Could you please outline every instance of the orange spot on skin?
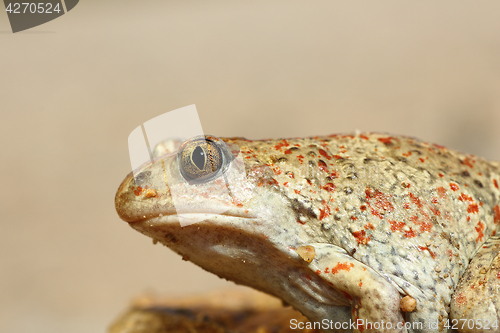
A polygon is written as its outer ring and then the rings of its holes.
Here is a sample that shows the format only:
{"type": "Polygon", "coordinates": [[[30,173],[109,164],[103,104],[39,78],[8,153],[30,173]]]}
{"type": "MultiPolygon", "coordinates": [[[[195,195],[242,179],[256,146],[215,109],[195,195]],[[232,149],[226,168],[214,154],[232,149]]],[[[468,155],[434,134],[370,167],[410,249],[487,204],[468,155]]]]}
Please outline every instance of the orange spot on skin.
{"type": "Polygon", "coordinates": [[[441,173],[439,173],[439,177],[441,177],[441,178],[445,176],[441,173]]]}
{"type": "MultiPolygon", "coordinates": [[[[147,198],[158,197],[158,195],[156,191],[152,189],[147,189],[144,195],[147,198]]],[[[201,194],[205,196],[208,197],[208,194],[204,193],[201,194]]]]}
{"type": "Polygon", "coordinates": [[[289,149],[288,149],[284,151],[284,154],[290,154],[293,152],[289,149]]]}
{"type": "Polygon", "coordinates": [[[360,210],[365,211],[367,209],[365,205],[361,205],[363,206],[360,206],[360,210]]]}
{"type": "Polygon", "coordinates": [[[411,216],[409,219],[414,222],[420,226],[420,230],[421,232],[430,231],[433,225],[431,223],[422,221],[418,221],[418,216],[414,215],[415,216],[411,216]]]}
{"type": "Polygon", "coordinates": [[[494,186],[498,189],[499,189],[499,187],[498,183],[496,179],[493,179],[494,186]]]}
{"type": "Polygon", "coordinates": [[[390,220],[389,219],[389,223],[391,224],[391,231],[393,232],[398,231],[402,231],[402,229],[407,225],[403,222],[401,222],[390,220]]]}
{"type": "Polygon", "coordinates": [[[473,164],[471,163],[476,162],[472,160],[468,157],[467,157],[463,160],[465,161],[461,161],[461,164],[469,166],[471,168],[473,168],[473,164]]]}
{"type": "Polygon", "coordinates": [[[439,210],[432,207],[429,207],[431,211],[432,211],[434,215],[439,216],[441,216],[441,212],[439,210]]]}
{"type": "Polygon", "coordinates": [[[319,219],[322,220],[327,217],[331,215],[331,211],[329,206],[327,205],[325,200],[324,199],[322,203],[325,208],[324,209],[320,209],[320,215],[319,219]]]}
{"type": "Polygon", "coordinates": [[[409,193],[411,201],[415,204],[416,204],[418,208],[422,208],[423,206],[423,205],[420,200],[420,198],[415,196],[411,193],[409,193]]]}
{"type": "Polygon", "coordinates": [[[395,210],[392,204],[389,200],[386,195],[376,189],[375,193],[371,188],[366,188],[365,192],[368,206],[371,208],[371,213],[376,216],[382,219],[383,217],[380,211],[387,211],[391,212],[395,210]]]}
{"type": "Polygon", "coordinates": [[[441,198],[445,198],[446,196],[446,194],[447,190],[443,187],[438,187],[437,189],[438,193],[441,198]]]}
{"type": "Polygon", "coordinates": [[[300,194],[302,192],[299,190],[295,190],[293,191],[297,194],[300,194]]]}
{"type": "Polygon", "coordinates": [[[319,270],[316,270],[316,274],[319,274],[317,275],[321,274],[321,270],[317,269],[319,270]]]}
{"type": "Polygon", "coordinates": [[[361,289],[363,283],[362,282],[358,282],[360,283],[358,284],[360,289],[361,289]]]}
{"type": "Polygon", "coordinates": [[[349,265],[347,262],[343,263],[338,262],[336,266],[331,269],[331,273],[334,274],[335,274],[342,270],[349,272],[352,267],[354,267],[354,265],[353,263],[349,263],[349,265]]]}
{"type": "Polygon", "coordinates": [[[465,305],[467,303],[467,299],[465,295],[464,295],[463,292],[460,293],[455,297],[455,300],[456,304],[461,305],[465,305]]]}
{"type": "Polygon", "coordinates": [[[353,216],[351,216],[351,220],[355,220],[353,221],[357,220],[357,217],[353,216]]]}
{"type": "Polygon", "coordinates": [[[454,183],[451,183],[449,184],[451,189],[454,191],[455,191],[459,190],[459,186],[458,185],[454,183]]]}
{"type": "Polygon", "coordinates": [[[137,196],[141,195],[144,191],[145,189],[140,186],[139,186],[134,190],[134,194],[137,196]]]}
{"type": "Polygon", "coordinates": [[[324,273],[330,273],[329,270],[328,266],[326,269],[325,267],[324,273]]]}
{"type": "Polygon", "coordinates": [[[494,223],[496,224],[500,223],[500,209],[499,205],[497,205],[493,208],[494,216],[494,223]]]}
{"type": "Polygon", "coordinates": [[[431,200],[432,203],[437,204],[438,202],[438,198],[436,197],[432,197],[431,200]]]}
{"type": "Polygon", "coordinates": [[[479,209],[478,210],[478,205],[476,204],[469,204],[468,209],[467,207],[467,212],[470,213],[478,213],[479,209]]]}
{"type": "Polygon", "coordinates": [[[286,182],[282,184],[286,187],[289,187],[289,183],[287,182],[286,182]]]}
{"type": "Polygon", "coordinates": [[[389,220],[389,221],[391,225],[391,231],[404,231],[404,237],[407,238],[412,238],[417,236],[415,233],[411,227],[410,230],[403,230],[406,225],[404,222],[401,222],[389,220]]]}
{"type": "Polygon", "coordinates": [[[388,137],[384,138],[378,138],[379,141],[383,143],[388,145],[393,143],[392,142],[391,140],[394,138],[388,137]]]}
{"type": "Polygon", "coordinates": [[[406,153],[401,154],[406,157],[408,157],[412,155],[412,153],[413,152],[409,151],[406,153]]]}
{"type": "Polygon", "coordinates": [[[329,177],[331,180],[335,179],[339,177],[339,173],[336,171],[334,171],[330,173],[329,177]]]}
{"type": "Polygon", "coordinates": [[[289,146],[289,142],[285,139],[283,139],[282,142],[278,143],[274,148],[277,150],[280,150],[281,148],[286,146],[287,147],[289,146]]]}
{"type": "Polygon", "coordinates": [[[366,238],[366,234],[365,230],[359,230],[361,231],[356,231],[352,233],[353,235],[356,239],[359,244],[361,244],[365,245],[370,241],[372,236],[371,235],[367,237],[366,238]]]}
{"type": "Polygon", "coordinates": [[[365,229],[369,229],[374,230],[374,227],[372,223],[369,223],[364,226],[365,229]]]}
{"type": "Polygon", "coordinates": [[[425,160],[423,158],[419,158],[419,160],[422,162],[420,163],[424,163],[425,160]]]}
{"type": "Polygon", "coordinates": [[[369,139],[368,137],[364,135],[360,135],[361,138],[366,140],[370,140],[369,139]]]}
{"type": "Polygon", "coordinates": [[[430,231],[433,225],[431,224],[433,223],[418,221],[420,222],[416,222],[420,225],[420,230],[421,232],[430,231]]]}
{"type": "Polygon", "coordinates": [[[484,236],[483,230],[484,232],[485,228],[485,224],[480,221],[479,221],[476,227],[475,228],[478,233],[478,238],[477,236],[476,242],[482,241],[484,236]]]}
{"type": "Polygon", "coordinates": [[[430,254],[433,259],[437,258],[436,257],[436,254],[429,249],[429,247],[425,246],[427,247],[418,246],[418,250],[421,252],[425,250],[427,250],[430,254]]]}
{"type": "Polygon", "coordinates": [[[463,193],[462,192],[458,199],[461,201],[468,201],[473,202],[473,201],[472,197],[469,196],[463,193]]]}
{"type": "Polygon", "coordinates": [[[323,186],[323,189],[329,192],[333,192],[335,190],[336,186],[332,183],[327,183],[327,184],[323,186]]]}
{"type": "Polygon", "coordinates": [[[234,198],[233,197],[232,202],[233,204],[240,208],[243,207],[243,204],[238,200],[234,198]]]}
{"type": "Polygon", "coordinates": [[[328,160],[331,160],[331,156],[329,156],[325,150],[321,149],[319,149],[319,153],[328,160]]]}

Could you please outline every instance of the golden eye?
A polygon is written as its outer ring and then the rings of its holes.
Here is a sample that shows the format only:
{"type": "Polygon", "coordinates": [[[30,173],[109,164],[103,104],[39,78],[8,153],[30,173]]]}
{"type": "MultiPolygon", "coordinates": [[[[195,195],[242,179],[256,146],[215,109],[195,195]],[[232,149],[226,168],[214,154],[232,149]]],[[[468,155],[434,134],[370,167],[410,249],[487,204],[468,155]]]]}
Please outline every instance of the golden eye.
{"type": "Polygon", "coordinates": [[[221,150],[215,142],[205,138],[199,138],[186,142],[180,147],[179,156],[179,165],[181,173],[186,180],[192,182],[204,182],[216,177],[218,175],[224,164],[224,156],[221,150]]]}

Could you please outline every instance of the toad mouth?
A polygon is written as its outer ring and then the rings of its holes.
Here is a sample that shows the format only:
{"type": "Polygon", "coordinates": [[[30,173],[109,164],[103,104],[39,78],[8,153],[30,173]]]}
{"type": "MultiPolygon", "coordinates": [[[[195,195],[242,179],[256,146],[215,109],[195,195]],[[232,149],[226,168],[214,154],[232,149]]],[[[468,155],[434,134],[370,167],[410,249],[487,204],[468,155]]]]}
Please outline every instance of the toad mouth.
{"type": "Polygon", "coordinates": [[[217,221],[224,222],[233,222],[236,220],[248,220],[256,218],[256,216],[251,215],[243,211],[237,211],[230,214],[226,213],[195,213],[169,214],[160,214],[148,217],[146,216],[133,221],[128,221],[129,224],[151,223],[153,225],[161,225],[177,223],[182,219],[186,221],[196,221],[190,224],[202,222],[213,222],[217,221]]]}

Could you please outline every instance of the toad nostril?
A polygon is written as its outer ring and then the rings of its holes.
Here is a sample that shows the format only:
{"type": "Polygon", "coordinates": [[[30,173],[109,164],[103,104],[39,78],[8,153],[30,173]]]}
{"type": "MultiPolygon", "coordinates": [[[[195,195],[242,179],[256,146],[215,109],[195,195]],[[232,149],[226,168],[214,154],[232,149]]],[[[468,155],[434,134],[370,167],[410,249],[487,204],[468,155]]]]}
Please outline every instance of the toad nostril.
{"type": "Polygon", "coordinates": [[[149,180],[149,179],[151,175],[151,171],[143,171],[135,177],[135,181],[137,186],[141,186],[142,185],[149,180]]]}

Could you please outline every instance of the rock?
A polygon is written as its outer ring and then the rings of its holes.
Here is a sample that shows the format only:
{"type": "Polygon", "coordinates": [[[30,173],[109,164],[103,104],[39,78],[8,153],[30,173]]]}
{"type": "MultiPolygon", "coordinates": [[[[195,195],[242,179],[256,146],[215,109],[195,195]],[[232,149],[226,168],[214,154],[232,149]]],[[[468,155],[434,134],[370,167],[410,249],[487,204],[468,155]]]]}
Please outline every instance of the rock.
{"type": "Polygon", "coordinates": [[[216,291],[198,296],[171,299],[154,296],[142,296],[133,301],[129,309],[110,326],[108,333],[227,333],[231,332],[248,333],[320,333],[320,330],[310,329],[297,329],[295,325],[291,325],[291,319],[296,323],[307,323],[307,318],[290,307],[284,307],[279,299],[248,289],[233,289],[235,290],[216,291]]]}

